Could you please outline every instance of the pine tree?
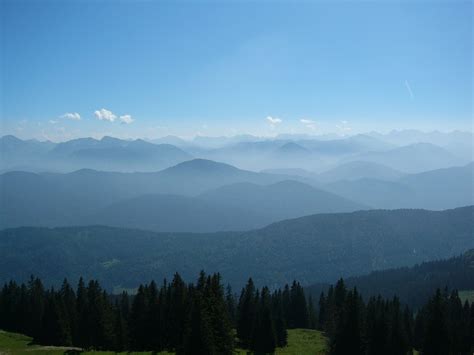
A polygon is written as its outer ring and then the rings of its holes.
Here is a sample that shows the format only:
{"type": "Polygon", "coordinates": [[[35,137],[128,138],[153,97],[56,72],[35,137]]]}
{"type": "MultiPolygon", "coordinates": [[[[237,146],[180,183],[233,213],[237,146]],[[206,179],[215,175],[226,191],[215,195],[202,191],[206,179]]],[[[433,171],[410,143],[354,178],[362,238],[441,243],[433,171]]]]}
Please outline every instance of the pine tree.
{"type": "Polygon", "coordinates": [[[400,308],[400,302],[396,296],[391,303],[389,309],[390,315],[389,322],[390,326],[389,328],[388,345],[388,349],[390,351],[386,354],[397,355],[406,355],[408,351],[411,347],[408,341],[406,331],[405,332],[403,317],[400,308]]]}
{"type": "Polygon", "coordinates": [[[74,341],[74,345],[87,349],[91,346],[91,341],[89,338],[89,331],[88,322],[89,308],[87,296],[87,290],[82,276],[79,280],[77,288],[76,308],[77,318],[77,325],[75,337],[74,341]]]}
{"type": "Polygon", "coordinates": [[[47,295],[44,314],[42,322],[42,332],[40,337],[40,341],[45,344],[54,345],[72,345],[72,340],[71,333],[64,305],[59,295],[52,288],[47,295]]]}
{"type": "Polygon", "coordinates": [[[327,302],[323,291],[320,296],[319,302],[319,306],[318,329],[320,330],[324,330],[327,320],[327,311],[326,306],[327,308],[327,302]]]}
{"type": "Polygon", "coordinates": [[[343,306],[342,312],[339,314],[337,329],[331,345],[331,354],[337,355],[350,354],[359,355],[357,354],[362,354],[362,346],[360,322],[359,296],[355,289],[347,294],[347,299],[343,306]]]}
{"type": "Polygon", "coordinates": [[[283,310],[283,298],[281,290],[274,291],[272,298],[272,302],[273,304],[272,309],[275,326],[275,331],[277,346],[279,347],[283,347],[287,345],[287,341],[288,335],[287,330],[286,323],[283,310]]]}
{"type": "Polygon", "coordinates": [[[147,289],[144,285],[140,285],[134,298],[132,304],[130,312],[129,326],[130,336],[130,342],[131,350],[137,351],[141,351],[150,350],[147,345],[149,340],[147,336],[147,328],[146,330],[147,322],[147,316],[149,313],[149,302],[147,293],[147,289]]]}
{"type": "Polygon", "coordinates": [[[65,318],[68,323],[67,326],[69,329],[71,341],[70,340],[71,345],[77,343],[77,326],[78,318],[77,313],[76,296],[74,290],[65,278],[59,292],[62,302],[64,309],[65,314],[65,318]]]}
{"type": "Polygon", "coordinates": [[[205,310],[204,302],[202,293],[204,289],[198,289],[190,288],[189,293],[191,298],[191,302],[187,312],[188,316],[185,329],[184,337],[183,348],[178,349],[177,354],[210,355],[216,354],[216,350],[214,344],[214,339],[209,317],[205,310]]]}
{"type": "MultiPolygon", "coordinates": [[[[31,276],[27,286],[28,299],[25,311],[28,317],[28,321],[24,330],[25,333],[33,337],[36,337],[40,335],[42,331],[42,322],[44,314],[45,308],[45,291],[41,281],[37,278],[31,276]]],[[[21,317],[19,313],[16,317],[21,317]]]]}
{"type": "Polygon", "coordinates": [[[257,354],[265,354],[274,353],[277,344],[274,321],[272,317],[270,292],[267,287],[263,287],[260,296],[259,301],[257,298],[258,308],[252,336],[252,342],[251,349],[257,354]]]}
{"type": "Polygon", "coordinates": [[[210,316],[212,329],[214,337],[215,348],[218,354],[224,355],[233,353],[234,345],[234,338],[231,321],[228,313],[228,309],[225,300],[223,288],[221,282],[221,276],[217,273],[208,278],[208,287],[205,293],[205,297],[207,308],[207,312],[210,316]]]}
{"type": "Polygon", "coordinates": [[[291,316],[289,322],[290,328],[308,328],[308,312],[307,305],[303,289],[300,284],[294,281],[291,287],[290,294],[290,304],[291,316]]]}
{"type": "Polygon", "coordinates": [[[237,315],[237,336],[239,339],[243,348],[247,348],[250,346],[252,339],[252,332],[254,323],[256,318],[255,287],[252,279],[250,278],[247,283],[246,287],[242,290],[241,295],[239,301],[237,315]]]}
{"type": "Polygon", "coordinates": [[[311,294],[308,299],[308,327],[311,329],[317,329],[318,323],[316,311],[314,307],[314,303],[311,294]]]}
{"type": "Polygon", "coordinates": [[[170,350],[175,349],[183,342],[184,330],[184,324],[186,319],[187,299],[187,288],[180,275],[176,273],[168,289],[167,298],[167,309],[166,322],[167,326],[166,328],[167,334],[166,332],[167,345],[170,350]]]}
{"type": "Polygon", "coordinates": [[[422,354],[439,355],[449,354],[449,333],[447,328],[446,305],[446,299],[438,288],[434,297],[430,301],[427,308],[425,329],[423,343],[422,354]]]}
{"type": "Polygon", "coordinates": [[[232,292],[232,288],[229,284],[226,289],[226,304],[227,312],[231,323],[235,328],[236,324],[236,305],[235,298],[232,292]]]}

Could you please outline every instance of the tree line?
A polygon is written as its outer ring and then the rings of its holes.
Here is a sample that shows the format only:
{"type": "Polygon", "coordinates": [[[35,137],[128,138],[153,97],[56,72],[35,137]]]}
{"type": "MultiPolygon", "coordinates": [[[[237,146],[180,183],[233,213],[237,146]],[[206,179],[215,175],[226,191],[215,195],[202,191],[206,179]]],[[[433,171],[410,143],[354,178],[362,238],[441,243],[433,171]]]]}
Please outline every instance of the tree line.
{"type": "Polygon", "coordinates": [[[366,303],[356,288],[349,289],[341,279],[325,293],[321,293],[318,304],[307,298],[301,285],[295,281],[281,289],[271,291],[268,287],[257,288],[251,278],[237,296],[230,287],[224,289],[220,274],[207,275],[202,271],[195,283],[186,284],[177,273],[170,282],[165,281],[159,286],[153,281],[138,287],[136,294],[109,295],[94,279],[86,284],[81,277],[75,290],[66,279],[59,289],[45,289],[41,280],[33,277],[25,285],[10,281],[0,291],[0,329],[30,335],[36,343],[47,345],[74,346],[86,349],[125,351],[172,351],[178,354],[232,354],[237,346],[258,354],[273,353],[276,348],[287,345],[287,328],[313,328],[322,330],[327,335],[330,354],[374,355],[378,354],[399,355],[411,354],[415,348],[423,355],[466,355],[474,352],[474,303],[461,302],[457,291],[439,290],[415,312],[402,304],[397,297],[386,299],[380,296],[369,298],[366,303]]]}
{"type": "Polygon", "coordinates": [[[251,278],[237,298],[229,286],[225,291],[219,274],[207,275],[202,271],[195,283],[186,284],[179,274],[175,274],[171,282],[164,281],[160,287],[154,281],[139,286],[136,294],[130,295],[125,292],[118,296],[108,294],[100,285],[98,281],[92,280],[86,284],[81,277],[75,290],[66,279],[59,289],[46,289],[40,279],[32,277],[25,285],[11,281],[4,285],[0,293],[0,329],[30,335],[37,344],[64,346],[72,346],[88,349],[122,351],[173,351],[179,354],[232,354],[236,345],[256,353],[270,353],[287,344],[287,328],[306,327],[316,327],[315,312],[312,300],[307,301],[302,286],[296,282],[289,286],[271,292],[268,287],[256,288],[251,278]]]}
{"type": "Polygon", "coordinates": [[[386,354],[391,355],[402,355],[411,354],[415,348],[423,355],[464,355],[472,354],[474,350],[474,304],[467,301],[463,304],[460,299],[457,291],[439,290],[415,314],[406,306],[402,306],[398,298],[384,299],[380,296],[371,298],[365,303],[356,288],[347,289],[342,278],[335,286],[331,286],[326,294],[322,293],[319,301],[318,328],[324,331],[329,339],[330,354],[335,355],[343,354],[366,355],[386,354]]]}
{"type": "MultiPolygon", "coordinates": [[[[469,250],[462,255],[443,260],[439,260],[426,262],[410,267],[404,267],[392,269],[374,271],[367,275],[351,277],[344,280],[347,288],[357,287],[358,292],[362,295],[364,299],[368,299],[372,296],[380,295],[385,298],[390,298],[396,294],[402,304],[406,304],[413,309],[417,309],[421,308],[440,286],[446,286],[450,289],[455,289],[464,290],[472,288],[474,283],[474,268],[470,267],[474,260],[474,250],[469,250]]],[[[305,291],[317,299],[323,290],[326,294],[330,284],[319,283],[305,287],[305,291]]]]}

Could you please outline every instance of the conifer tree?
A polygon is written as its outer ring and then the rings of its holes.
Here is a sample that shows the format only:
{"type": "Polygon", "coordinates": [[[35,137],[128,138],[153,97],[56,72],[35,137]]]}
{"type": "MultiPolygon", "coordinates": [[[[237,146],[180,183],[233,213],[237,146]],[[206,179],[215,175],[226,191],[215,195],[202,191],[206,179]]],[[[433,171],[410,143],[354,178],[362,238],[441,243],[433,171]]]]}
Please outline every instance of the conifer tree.
{"type": "Polygon", "coordinates": [[[77,288],[76,310],[77,316],[77,334],[75,334],[75,345],[87,349],[90,347],[89,331],[88,324],[89,304],[88,306],[87,291],[83,278],[81,277],[79,280],[77,288]]]}
{"type": "Polygon", "coordinates": [[[449,335],[447,327],[446,306],[446,301],[444,296],[438,288],[435,295],[428,304],[426,317],[422,351],[423,354],[438,355],[449,354],[449,335]]]}
{"type": "Polygon", "coordinates": [[[256,310],[255,295],[256,297],[255,287],[252,279],[250,278],[241,293],[238,306],[237,321],[237,336],[242,344],[242,347],[247,348],[251,345],[252,337],[253,325],[255,321],[256,317],[256,310]]]}
{"type": "Polygon", "coordinates": [[[273,317],[275,324],[275,331],[277,346],[279,347],[283,347],[287,345],[287,338],[288,336],[286,322],[284,315],[283,308],[283,298],[281,290],[278,290],[273,293],[272,300],[273,305],[272,307],[273,317]]]}
{"type": "Polygon", "coordinates": [[[360,322],[359,296],[355,289],[347,294],[347,299],[343,306],[341,313],[339,314],[336,332],[331,345],[331,354],[337,355],[350,354],[359,355],[357,354],[362,354],[362,346],[360,322]]]}
{"type": "Polygon", "coordinates": [[[232,292],[232,288],[229,284],[226,289],[226,306],[230,321],[233,327],[237,326],[236,325],[236,305],[235,298],[232,292]]]}
{"type": "Polygon", "coordinates": [[[321,293],[319,301],[319,310],[318,325],[319,325],[318,329],[321,330],[325,329],[325,327],[327,320],[327,308],[326,310],[327,302],[323,291],[321,293]]]}
{"type": "Polygon", "coordinates": [[[274,352],[277,344],[276,339],[275,328],[274,321],[272,317],[270,293],[268,287],[263,287],[261,291],[259,299],[257,299],[258,308],[252,336],[252,342],[251,349],[257,354],[268,354],[274,352]]]}
{"type": "Polygon", "coordinates": [[[311,294],[308,299],[308,328],[313,329],[317,329],[318,323],[316,311],[314,307],[314,303],[311,294]]]}

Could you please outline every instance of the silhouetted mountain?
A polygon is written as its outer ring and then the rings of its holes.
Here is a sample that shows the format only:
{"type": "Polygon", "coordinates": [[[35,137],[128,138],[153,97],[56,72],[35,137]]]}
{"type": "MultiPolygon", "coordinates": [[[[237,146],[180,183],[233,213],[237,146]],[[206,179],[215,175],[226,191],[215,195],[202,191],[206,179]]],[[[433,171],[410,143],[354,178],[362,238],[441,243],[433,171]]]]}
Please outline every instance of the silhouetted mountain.
{"type": "Polygon", "coordinates": [[[406,208],[411,208],[411,197],[414,192],[412,189],[405,185],[398,182],[387,181],[367,178],[361,178],[363,179],[351,180],[341,180],[325,185],[325,189],[332,192],[349,199],[363,203],[373,208],[383,208],[387,209],[406,208]]]}
{"type": "Polygon", "coordinates": [[[338,166],[322,173],[317,176],[317,181],[328,182],[333,182],[341,180],[353,180],[365,178],[369,178],[390,181],[397,180],[403,176],[403,173],[381,164],[371,162],[359,161],[353,161],[338,166]]]}
{"type": "Polygon", "coordinates": [[[15,169],[18,170],[36,170],[41,167],[37,162],[45,159],[49,151],[54,148],[54,143],[47,141],[42,142],[35,140],[23,140],[11,135],[7,135],[0,138],[0,155],[1,165],[0,167],[1,171],[6,171],[15,169]]]}
{"type": "Polygon", "coordinates": [[[199,196],[202,199],[223,206],[230,206],[244,210],[252,211],[268,218],[264,219],[269,222],[323,212],[344,212],[353,211],[366,208],[364,206],[342,198],[336,195],[320,190],[299,182],[287,180],[279,182],[274,184],[263,186],[250,183],[241,183],[225,186],[205,193],[199,196]]]}
{"type": "Polygon", "coordinates": [[[156,177],[160,182],[160,190],[165,193],[172,193],[190,195],[196,195],[208,190],[222,186],[240,182],[249,182],[259,184],[268,184],[283,180],[287,177],[280,175],[261,173],[238,169],[230,165],[209,160],[201,159],[195,159],[177,165],[156,173],[156,177]]]}
{"type": "Polygon", "coordinates": [[[446,149],[460,158],[469,160],[473,160],[474,148],[474,137],[472,132],[462,131],[440,132],[438,131],[424,132],[417,130],[396,130],[385,134],[374,132],[369,133],[370,136],[399,145],[407,145],[422,142],[430,143],[442,147],[446,149]]]}
{"type": "Polygon", "coordinates": [[[407,175],[398,181],[408,186],[416,193],[412,196],[413,202],[412,206],[430,206],[431,209],[443,209],[474,204],[474,163],[470,163],[467,166],[447,168],[424,172],[417,174],[407,175]]]}
{"type": "Polygon", "coordinates": [[[249,134],[240,134],[242,135],[229,136],[231,137],[224,136],[214,137],[197,135],[192,142],[197,146],[205,148],[217,148],[226,146],[242,142],[256,142],[262,139],[249,134]]]}
{"type": "Polygon", "coordinates": [[[189,154],[174,146],[169,144],[153,144],[142,140],[126,141],[109,137],[105,137],[98,141],[89,139],[78,142],[72,141],[58,145],[53,152],[67,158],[69,162],[78,166],[89,167],[105,170],[130,171],[136,170],[147,171],[153,170],[155,171],[192,158],[189,154]]]}
{"type": "Polygon", "coordinates": [[[282,168],[278,169],[265,169],[260,172],[274,174],[278,174],[290,176],[296,176],[303,177],[309,179],[313,179],[316,177],[316,173],[303,169],[297,168],[282,168]]]}
{"type": "Polygon", "coordinates": [[[324,155],[349,155],[363,152],[376,151],[384,151],[394,147],[392,145],[378,139],[365,135],[361,134],[344,138],[328,140],[310,140],[298,141],[299,144],[308,149],[316,153],[324,155]]]}
{"type": "Polygon", "coordinates": [[[178,147],[184,147],[189,145],[192,143],[189,141],[187,141],[181,138],[176,136],[169,135],[167,136],[151,140],[151,143],[158,144],[169,144],[174,145],[178,147]]]}
{"type": "Polygon", "coordinates": [[[470,205],[474,203],[474,163],[461,167],[454,167],[407,175],[396,181],[385,181],[373,179],[360,179],[352,181],[340,181],[326,185],[326,189],[339,195],[375,208],[422,208],[439,210],[470,205]]]}
{"type": "Polygon", "coordinates": [[[393,149],[383,152],[371,152],[358,155],[355,159],[365,161],[369,161],[386,165],[401,172],[414,173],[430,170],[458,165],[462,163],[461,159],[456,157],[445,149],[435,145],[427,143],[418,143],[393,149]]]}
{"type": "Polygon", "coordinates": [[[98,224],[119,227],[136,228],[164,232],[208,232],[238,230],[247,230],[263,226],[270,221],[268,217],[259,215],[257,211],[240,209],[226,204],[219,205],[197,198],[174,195],[153,194],[136,197],[119,201],[94,212],[89,216],[80,219],[78,224],[85,225],[91,225],[98,224]]]}
{"type": "Polygon", "coordinates": [[[241,170],[226,164],[199,159],[183,163],[156,173],[125,173],[103,172],[87,169],[83,169],[67,174],[9,172],[0,176],[1,195],[0,214],[0,228],[23,226],[60,226],[93,223],[145,228],[150,228],[161,231],[192,231],[199,225],[195,223],[196,217],[190,212],[180,220],[175,217],[185,213],[179,209],[180,205],[190,211],[189,205],[201,206],[202,212],[198,213],[203,219],[198,231],[237,230],[245,230],[262,226],[280,219],[323,211],[353,211],[361,206],[326,192],[317,193],[309,185],[305,188],[312,193],[304,196],[308,191],[299,192],[288,186],[281,186],[279,191],[275,186],[274,196],[267,196],[275,203],[285,205],[284,200],[293,201],[294,210],[289,208],[283,213],[281,208],[272,213],[263,199],[260,205],[246,211],[241,211],[239,206],[234,206],[232,200],[211,201],[185,199],[184,197],[168,196],[165,200],[154,196],[153,202],[139,196],[154,194],[175,194],[193,196],[226,185],[245,182],[256,184],[270,184],[287,179],[284,175],[265,174],[241,170]],[[123,209],[128,211],[128,218],[117,217],[123,209]],[[311,204],[307,203],[309,196],[316,198],[311,204]],[[167,202],[170,208],[164,213],[158,212],[166,209],[167,202]],[[149,207],[154,204],[155,211],[148,211],[149,207]],[[299,197],[304,202],[300,205],[296,202],[299,197]],[[143,224],[136,224],[137,219],[143,224]],[[165,224],[159,222],[166,220],[165,224]]]}
{"type": "Polygon", "coordinates": [[[386,143],[375,138],[363,135],[359,135],[350,137],[326,140],[310,139],[300,139],[304,137],[290,136],[286,139],[282,136],[275,139],[242,142],[225,146],[209,151],[201,151],[197,154],[214,160],[225,161],[237,166],[256,170],[273,169],[301,168],[313,171],[319,171],[335,164],[343,157],[370,151],[391,149],[393,145],[386,143]]]}
{"type": "Polygon", "coordinates": [[[3,158],[3,170],[23,169],[31,171],[69,171],[84,168],[89,168],[112,171],[156,171],[193,158],[191,155],[172,145],[166,144],[154,144],[139,140],[123,140],[106,136],[99,140],[92,138],[80,138],[60,143],[40,142],[32,140],[24,141],[12,136],[1,137],[0,148],[0,154],[3,158]]]}
{"type": "Polygon", "coordinates": [[[292,155],[299,155],[297,156],[305,155],[309,155],[310,151],[307,149],[293,142],[288,142],[283,145],[277,149],[275,153],[277,154],[292,155]]]}
{"type": "Polygon", "coordinates": [[[22,140],[12,135],[8,135],[0,137],[0,148],[3,155],[2,158],[7,158],[11,154],[20,154],[25,156],[29,154],[34,154],[38,153],[38,149],[41,152],[46,152],[54,147],[54,143],[48,141],[26,140],[22,140]]]}
{"type": "Polygon", "coordinates": [[[363,274],[376,270],[414,265],[421,262],[456,256],[469,248],[474,248],[474,206],[439,212],[419,210],[405,210],[387,211],[379,210],[337,214],[320,214],[279,222],[255,231],[202,234],[172,233],[155,233],[136,230],[105,227],[35,228],[19,228],[0,231],[0,283],[14,278],[19,281],[27,280],[32,273],[48,282],[60,283],[66,274],[71,281],[82,275],[86,278],[97,278],[108,287],[118,286],[133,287],[144,280],[159,279],[178,271],[186,280],[194,276],[197,270],[220,271],[233,286],[242,286],[250,273],[257,284],[280,285],[297,278],[304,284],[326,281],[331,282],[337,278],[363,274]]]}

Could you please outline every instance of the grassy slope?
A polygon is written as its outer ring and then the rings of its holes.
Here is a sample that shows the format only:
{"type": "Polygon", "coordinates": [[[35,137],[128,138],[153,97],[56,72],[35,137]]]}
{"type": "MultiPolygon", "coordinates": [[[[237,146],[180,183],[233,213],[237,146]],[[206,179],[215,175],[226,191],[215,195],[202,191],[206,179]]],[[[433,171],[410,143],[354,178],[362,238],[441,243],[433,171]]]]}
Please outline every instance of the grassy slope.
{"type": "Polygon", "coordinates": [[[0,354],[13,354],[15,355],[40,353],[44,355],[55,354],[63,354],[66,349],[62,348],[46,347],[34,345],[29,345],[32,339],[24,335],[20,334],[5,332],[0,330],[0,354]]]}
{"type": "Polygon", "coordinates": [[[302,355],[318,355],[327,353],[327,340],[320,331],[305,329],[297,329],[293,330],[289,330],[288,335],[288,346],[284,348],[277,350],[276,354],[287,355],[291,355],[295,354],[302,355]]]}
{"type": "MultiPolygon", "coordinates": [[[[294,329],[288,331],[288,347],[277,349],[276,354],[283,355],[321,355],[326,354],[327,345],[326,344],[326,338],[319,331],[304,329],[294,329]]],[[[14,355],[23,354],[29,354],[31,355],[36,353],[44,355],[54,355],[63,354],[65,349],[63,348],[38,346],[34,345],[29,345],[31,338],[20,334],[9,333],[0,331],[0,354],[10,354],[14,355]]],[[[112,352],[85,352],[81,354],[116,354],[112,352]]],[[[246,351],[239,349],[236,354],[246,354],[246,351]]],[[[139,353],[142,354],[152,354],[150,353],[139,353]]],[[[161,354],[170,354],[162,352],[161,354]]]]}
{"type": "Polygon", "coordinates": [[[467,300],[472,303],[473,301],[474,303],[474,290],[461,290],[463,291],[459,291],[459,296],[461,299],[463,303],[467,300]]]}

